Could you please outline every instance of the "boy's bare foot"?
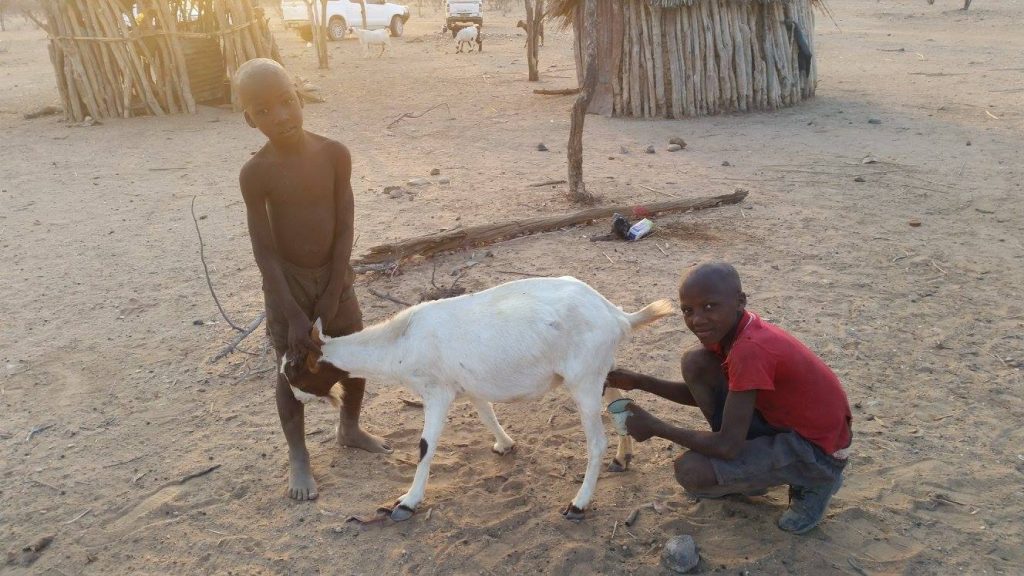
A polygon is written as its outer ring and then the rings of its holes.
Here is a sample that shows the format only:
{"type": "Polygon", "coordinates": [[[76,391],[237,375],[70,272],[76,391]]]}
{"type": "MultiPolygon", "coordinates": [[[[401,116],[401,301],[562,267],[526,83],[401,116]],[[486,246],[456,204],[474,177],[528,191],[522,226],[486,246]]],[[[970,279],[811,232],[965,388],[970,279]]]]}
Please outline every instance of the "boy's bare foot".
{"type": "Polygon", "coordinates": [[[393,448],[384,439],[369,433],[356,426],[343,426],[339,425],[336,431],[338,443],[343,446],[362,449],[372,453],[384,453],[389,454],[393,452],[393,448]]]}
{"type": "Polygon", "coordinates": [[[313,500],[318,497],[317,485],[313,477],[308,458],[298,458],[289,460],[289,479],[288,496],[293,499],[301,501],[313,500]]]}

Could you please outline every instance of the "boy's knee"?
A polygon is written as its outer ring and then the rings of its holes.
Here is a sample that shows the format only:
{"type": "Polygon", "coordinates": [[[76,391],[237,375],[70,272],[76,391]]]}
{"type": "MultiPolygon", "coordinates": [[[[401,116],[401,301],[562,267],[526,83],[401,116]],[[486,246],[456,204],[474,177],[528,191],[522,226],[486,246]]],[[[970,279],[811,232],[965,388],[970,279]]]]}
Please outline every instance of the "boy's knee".
{"type": "Polygon", "coordinates": [[[684,488],[689,491],[698,491],[716,486],[717,482],[713,468],[708,458],[696,452],[688,451],[674,461],[674,472],[676,481],[684,488]]]}
{"type": "Polygon", "coordinates": [[[715,354],[701,347],[689,349],[683,353],[681,363],[684,380],[688,382],[692,382],[704,378],[708,375],[713,374],[719,374],[722,372],[721,361],[715,354]]]}

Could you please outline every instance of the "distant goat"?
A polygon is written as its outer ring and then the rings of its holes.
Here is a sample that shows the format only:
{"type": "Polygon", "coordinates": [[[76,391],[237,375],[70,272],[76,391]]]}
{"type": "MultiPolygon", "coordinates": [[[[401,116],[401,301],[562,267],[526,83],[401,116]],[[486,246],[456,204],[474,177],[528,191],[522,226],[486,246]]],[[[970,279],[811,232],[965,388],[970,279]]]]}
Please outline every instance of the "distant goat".
{"type": "MultiPolygon", "coordinates": [[[[314,327],[314,339],[322,342],[320,362],[327,362],[355,376],[394,382],[411,389],[423,398],[424,426],[419,445],[420,460],[413,483],[390,512],[391,520],[407,520],[423,500],[431,463],[452,402],[461,394],[468,397],[495,440],[492,451],[505,455],[516,445],[497,421],[491,402],[537,399],[559,384],[564,385],[579,411],[587,443],[588,461],[583,483],[562,515],[578,521],[593,497],[607,440],[601,418],[602,392],[607,372],[613,367],[616,348],[635,329],[674,312],[668,300],[659,300],[634,313],[625,313],[586,284],[572,277],[527,279],[510,282],[477,293],[418,304],[398,313],[392,319],[347,336],[333,338],[320,335],[318,320],[314,327]]],[[[621,436],[616,462],[627,464],[632,452],[629,436],[621,436]]],[[[622,396],[617,390],[608,389],[613,398],[622,396]]]]}
{"type": "Polygon", "coordinates": [[[385,49],[391,49],[390,38],[390,30],[386,28],[374,31],[355,28],[353,30],[358,37],[364,52],[364,57],[369,57],[369,47],[379,45],[381,50],[377,57],[383,56],[385,49]]]}
{"type": "MultiPolygon", "coordinates": [[[[544,29],[543,20],[539,24],[537,32],[540,46],[544,46],[544,29]]],[[[529,35],[528,27],[527,23],[523,20],[519,20],[515,26],[522,29],[529,35]]],[[[527,40],[528,43],[528,37],[527,40]]]]}
{"type": "Polygon", "coordinates": [[[473,43],[476,43],[478,48],[477,52],[482,52],[482,35],[477,24],[473,24],[465,28],[460,29],[456,35],[455,40],[457,44],[457,48],[456,53],[461,53],[463,48],[463,44],[468,44],[471,50],[473,43]]]}

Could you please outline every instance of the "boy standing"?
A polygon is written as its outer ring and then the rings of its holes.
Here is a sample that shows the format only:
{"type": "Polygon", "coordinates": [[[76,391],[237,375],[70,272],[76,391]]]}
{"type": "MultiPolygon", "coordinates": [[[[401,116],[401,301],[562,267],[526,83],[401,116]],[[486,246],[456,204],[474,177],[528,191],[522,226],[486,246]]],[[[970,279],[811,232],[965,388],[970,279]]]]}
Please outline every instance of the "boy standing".
{"type": "Polygon", "coordinates": [[[626,425],[630,435],[641,442],[657,435],[690,449],[675,461],[675,478],[689,492],[698,497],[715,498],[735,493],[756,495],[773,486],[789,484],[790,506],[777,523],[781,529],[801,535],[815,527],[824,516],[832,495],[840,489],[852,436],[850,410],[845,392],[835,374],[808,348],[791,335],[745,309],[746,301],[736,269],[725,262],[700,265],[685,276],[680,287],[681,307],[687,327],[699,338],[700,345],[685,352],[681,361],[684,383],[671,382],[625,370],[613,370],[608,377],[608,385],[623,390],[643,390],[681,404],[698,407],[712,428],[710,432],[678,428],[660,420],[633,404],[626,425]]]}
{"type": "MultiPolygon", "coordinates": [[[[263,278],[267,329],[277,356],[277,367],[285,354],[294,362],[302,362],[309,353],[319,352],[310,337],[312,319],[321,318],[325,335],[343,336],[363,329],[360,309],[353,289],[354,273],[349,261],[353,242],[354,202],[350,181],[352,160],[345,145],[303,130],[302,104],[285,69],[275,61],[261,58],[247,61],[236,72],[236,83],[247,124],[260,130],[270,141],[243,166],[239,177],[255,259],[263,278]]],[[[376,452],[391,452],[386,442],[358,427],[365,382],[324,363],[316,374],[304,373],[290,385],[312,394],[326,396],[333,384],[340,381],[343,391],[338,436],[339,444],[376,452]]],[[[318,494],[305,443],[303,404],[296,400],[285,375],[277,374],[276,403],[289,451],[289,497],[298,500],[313,500],[318,494]]]]}

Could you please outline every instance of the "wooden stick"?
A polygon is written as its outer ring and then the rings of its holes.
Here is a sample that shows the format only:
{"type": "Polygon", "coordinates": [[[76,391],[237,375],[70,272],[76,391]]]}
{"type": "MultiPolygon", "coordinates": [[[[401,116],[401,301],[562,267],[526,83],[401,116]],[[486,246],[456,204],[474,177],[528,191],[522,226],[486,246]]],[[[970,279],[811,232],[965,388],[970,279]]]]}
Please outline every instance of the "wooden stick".
{"type": "Polygon", "coordinates": [[[368,292],[373,295],[377,297],[409,308],[412,304],[392,296],[387,293],[381,292],[373,288],[368,288],[368,292]]]}
{"type": "MultiPolygon", "coordinates": [[[[597,207],[562,215],[544,216],[473,226],[424,235],[395,243],[371,247],[366,254],[353,262],[357,265],[396,262],[412,256],[429,256],[436,253],[454,250],[470,246],[494,243],[520,236],[552,231],[611,216],[615,213],[631,212],[635,205],[597,207]]],[[[706,209],[740,202],[748,195],[748,191],[738,189],[734,193],[719,196],[665,201],[644,206],[648,214],[692,211],[706,209]]]]}
{"type": "Polygon", "coordinates": [[[225,357],[236,349],[236,347],[258,327],[265,320],[265,313],[260,313],[257,317],[252,320],[230,343],[225,346],[214,356],[213,361],[215,362],[225,357]]]}
{"type": "Polygon", "coordinates": [[[406,118],[414,119],[419,118],[433,110],[442,106],[443,106],[448,110],[449,118],[451,118],[451,113],[449,105],[445,102],[444,102],[429,108],[418,114],[408,113],[404,113],[387,125],[388,130],[393,127],[406,118]]]}
{"type": "Polygon", "coordinates": [[[208,267],[206,263],[204,254],[205,248],[197,218],[196,219],[194,208],[196,197],[194,194],[190,206],[190,210],[200,244],[200,257],[209,289],[216,305],[222,316],[229,325],[237,331],[244,332],[244,329],[236,325],[225,313],[215,293],[209,274],[208,267]]]}
{"type": "Polygon", "coordinates": [[[550,180],[542,182],[530,184],[529,183],[528,187],[542,187],[552,185],[556,185],[563,184],[568,181],[564,179],[559,179],[557,180],[550,180]]]}

